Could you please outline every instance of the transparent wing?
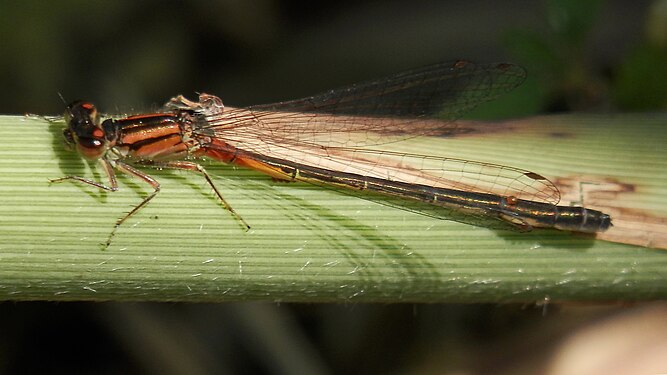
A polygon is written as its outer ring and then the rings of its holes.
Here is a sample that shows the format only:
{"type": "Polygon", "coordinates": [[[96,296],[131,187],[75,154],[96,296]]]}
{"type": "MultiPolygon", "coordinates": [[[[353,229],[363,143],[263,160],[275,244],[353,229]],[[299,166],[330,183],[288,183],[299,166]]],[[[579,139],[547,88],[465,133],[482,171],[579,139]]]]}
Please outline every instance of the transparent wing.
{"type": "Polygon", "coordinates": [[[495,164],[462,159],[381,151],[355,149],[338,153],[328,150],[328,155],[322,158],[320,164],[324,167],[330,166],[327,161],[333,159],[346,171],[389,180],[419,184],[433,187],[472,192],[486,193],[506,197],[511,196],[521,199],[547,203],[557,205],[560,200],[560,193],[558,189],[551,181],[536,173],[523,169],[495,164]]]}
{"type": "Polygon", "coordinates": [[[412,118],[417,117],[429,117],[452,120],[476,106],[516,87],[524,81],[526,74],[524,68],[508,63],[499,63],[480,65],[461,60],[453,62],[440,63],[404,72],[382,79],[370,81],[296,100],[265,105],[250,106],[252,111],[281,111],[338,115],[345,115],[412,118]]]}
{"type": "Polygon", "coordinates": [[[284,160],[285,164],[296,164],[320,169],[324,175],[329,171],[347,173],[386,180],[468,192],[486,193],[506,197],[511,196],[521,199],[547,203],[556,205],[560,200],[560,192],[553,183],[539,174],[518,168],[469,160],[357,148],[315,147],[307,144],[291,145],[268,143],[255,139],[242,140],[238,143],[222,137],[222,139],[212,139],[210,143],[205,145],[206,154],[215,158],[225,159],[215,156],[228,151],[230,145],[236,150],[243,150],[240,157],[248,157],[261,162],[264,156],[274,159],[284,160]]]}
{"type": "Polygon", "coordinates": [[[456,124],[452,121],[481,103],[491,100],[521,84],[527,75],[521,66],[505,63],[478,65],[464,60],[433,65],[405,72],[389,77],[326,92],[319,95],[291,101],[240,108],[226,108],[222,111],[204,111],[208,124],[208,132],[224,129],[242,129],[268,141],[277,142],[318,144],[328,146],[349,147],[379,144],[396,141],[388,135],[400,136],[404,138],[421,135],[440,134],[456,131],[456,124]]]}

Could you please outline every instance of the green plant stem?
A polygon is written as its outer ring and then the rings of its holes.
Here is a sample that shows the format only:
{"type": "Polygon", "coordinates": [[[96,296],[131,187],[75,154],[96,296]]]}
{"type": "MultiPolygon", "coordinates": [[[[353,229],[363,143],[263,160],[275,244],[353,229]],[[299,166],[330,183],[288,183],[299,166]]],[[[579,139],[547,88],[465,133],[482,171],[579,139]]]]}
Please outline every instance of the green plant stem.
{"type": "MultiPolygon", "coordinates": [[[[200,175],[179,172],[147,171],[163,184],[159,196],[120,227],[109,249],[100,249],[116,219],[139,202],[151,188],[130,178],[120,177],[120,192],[109,193],[76,183],[49,184],[48,179],[75,174],[106,181],[101,170],[87,165],[74,153],[63,150],[60,139],[62,124],[50,124],[42,119],[0,115],[0,300],[85,300],[224,301],[251,300],[324,302],[524,302],[570,300],[605,301],[667,298],[667,252],[595,240],[557,231],[502,232],[422,216],[314,186],[274,182],[257,172],[204,163],[227,200],[253,227],[248,233],[217,203],[200,175]]],[[[652,174],[657,181],[642,181],[656,189],[644,189],[642,198],[664,216],[667,178],[661,164],[665,160],[664,133],[655,136],[656,121],[665,124],[665,116],[565,116],[530,119],[538,129],[549,129],[549,138],[531,132],[522,137],[491,133],[450,138],[413,139],[391,145],[392,149],[497,162],[532,170],[550,177],[577,174],[597,174],[627,181],[652,174]],[[583,150],[581,142],[593,142],[598,136],[600,147],[583,150]],[[629,129],[614,139],[614,129],[629,129]]]]}

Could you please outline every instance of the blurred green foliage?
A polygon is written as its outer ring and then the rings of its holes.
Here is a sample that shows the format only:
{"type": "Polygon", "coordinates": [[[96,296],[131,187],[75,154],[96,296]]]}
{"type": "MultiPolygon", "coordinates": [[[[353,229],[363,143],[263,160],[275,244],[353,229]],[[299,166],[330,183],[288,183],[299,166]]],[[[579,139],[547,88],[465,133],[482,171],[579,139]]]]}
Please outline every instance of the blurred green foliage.
{"type": "Polygon", "coordinates": [[[647,43],[639,46],[617,67],[615,79],[613,83],[613,99],[617,107],[627,110],[649,111],[667,108],[667,50],[647,43]]]}
{"type": "Polygon", "coordinates": [[[501,7],[481,2],[464,3],[425,1],[408,6],[399,1],[286,2],[265,0],[245,2],[164,2],[153,0],[138,2],[92,2],[77,0],[50,2],[27,0],[19,2],[0,2],[0,113],[54,113],[60,111],[59,92],[68,100],[85,99],[97,102],[104,111],[119,113],[155,109],[172,95],[208,91],[221,95],[226,103],[244,105],[290,99],[434,62],[466,58],[484,63],[509,60],[526,66],[530,78],[520,89],[470,115],[477,118],[494,118],[573,110],[601,111],[660,110],[667,107],[666,74],[667,0],[638,0],[629,5],[618,1],[588,0],[505,1],[501,7]],[[643,40],[634,24],[641,12],[645,12],[643,40]],[[600,38],[601,29],[621,30],[600,38]],[[606,46],[602,57],[600,39],[606,46]]]}
{"type": "MultiPolygon", "coordinates": [[[[553,112],[577,110],[596,111],[654,111],[667,109],[667,48],[659,39],[660,32],[647,32],[644,40],[637,45],[619,61],[607,66],[597,65],[590,51],[593,41],[591,34],[607,2],[600,0],[581,1],[573,0],[548,0],[543,17],[547,29],[542,32],[528,29],[515,29],[507,32],[504,39],[511,54],[529,69],[529,81],[523,87],[524,108],[528,110],[553,112]]],[[[646,19],[653,20],[654,27],[663,27],[659,20],[667,20],[667,12],[662,11],[659,3],[666,3],[662,0],[650,7],[646,19]]]]}

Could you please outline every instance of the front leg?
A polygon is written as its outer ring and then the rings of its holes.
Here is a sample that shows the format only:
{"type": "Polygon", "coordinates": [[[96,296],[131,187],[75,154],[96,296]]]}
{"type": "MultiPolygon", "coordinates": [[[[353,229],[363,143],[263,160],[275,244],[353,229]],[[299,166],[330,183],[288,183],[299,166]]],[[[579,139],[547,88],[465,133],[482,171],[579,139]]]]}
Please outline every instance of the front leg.
{"type": "Polygon", "coordinates": [[[115,224],[104,245],[104,249],[108,248],[117,230],[129,217],[133,215],[146,205],[155,197],[160,190],[160,186],[159,182],[149,175],[137,169],[130,165],[118,160],[100,159],[100,163],[103,167],[109,178],[110,187],[90,179],[78,176],[70,176],[49,180],[52,183],[60,182],[68,180],[72,180],[77,181],[109,191],[118,191],[118,186],[114,168],[125,174],[139,178],[148,184],[153,188],[153,192],[143,199],[139,204],[134,207],[126,214],[118,219],[115,224]]]}
{"type": "Polygon", "coordinates": [[[53,179],[49,179],[49,183],[57,183],[62,182],[68,180],[72,180],[81,182],[86,184],[91,185],[104,190],[111,191],[117,191],[118,187],[116,177],[114,172],[112,162],[106,159],[99,159],[100,163],[108,177],[110,187],[99,182],[86,178],[79,176],[67,176],[53,179]]]}

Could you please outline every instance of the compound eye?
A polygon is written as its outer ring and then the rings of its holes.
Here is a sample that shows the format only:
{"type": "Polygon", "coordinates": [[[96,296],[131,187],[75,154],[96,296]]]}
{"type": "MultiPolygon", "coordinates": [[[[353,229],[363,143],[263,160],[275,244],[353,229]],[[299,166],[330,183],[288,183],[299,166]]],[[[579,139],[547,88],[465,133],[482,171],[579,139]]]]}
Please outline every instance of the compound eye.
{"type": "Polygon", "coordinates": [[[95,149],[99,148],[103,146],[103,142],[97,139],[91,138],[80,138],[78,144],[82,147],[86,149],[95,149]]]}
{"type": "Polygon", "coordinates": [[[66,144],[71,147],[75,145],[78,152],[84,157],[88,159],[96,159],[102,157],[107,149],[107,142],[105,133],[100,124],[100,115],[95,106],[89,102],[81,101],[77,101],[70,104],[65,112],[65,116],[68,126],[63,132],[66,144]]]}
{"type": "Polygon", "coordinates": [[[86,102],[81,104],[82,107],[86,112],[87,110],[88,116],[91,120],[92,119],[93,123],[97,125],[100,121],[100,115],[95,106],[91,103],[86,102]]]}
{"type": "Polygon", "coordinates": [[[65,119],[69,127],[92,126],[98,126],[100,119],[100,115],[95,106],[91,103],[83,101],[76,101],[67,106],[65,113],[65,119]]]}
{"type": "Polygon", "coordinates": [[[104,142],[101,140],[93,138],[79,138],[77,144],[76,142],[78,152],[84,157],[88,159],[95,159],[99,158],[103,155],[105,151],[104,142]]]}

